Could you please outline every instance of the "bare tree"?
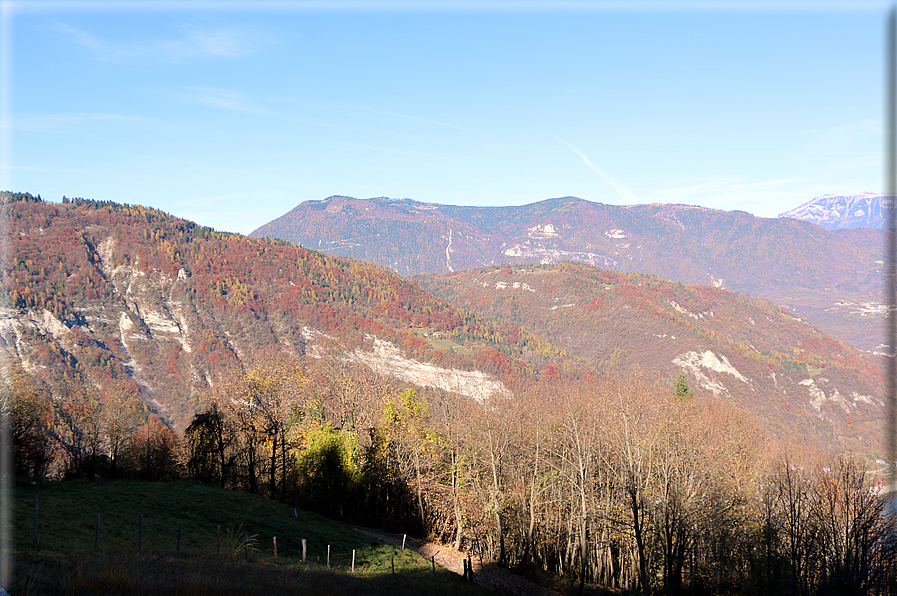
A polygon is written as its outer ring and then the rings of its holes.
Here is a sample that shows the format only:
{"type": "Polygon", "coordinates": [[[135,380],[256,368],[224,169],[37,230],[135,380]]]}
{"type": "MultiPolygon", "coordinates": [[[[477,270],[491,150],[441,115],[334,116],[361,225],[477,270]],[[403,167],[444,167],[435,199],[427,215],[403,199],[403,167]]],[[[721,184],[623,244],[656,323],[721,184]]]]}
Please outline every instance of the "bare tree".
{"type": "Polygon", "coordinates": [[[844,594],[867,594],[874,584],[876,556],[891,531],[884,519],[885,502],[872,487],[865,470],[853,458],[842,455],[822,470],[815,487],[813,518],[819,547],[820,585],[822,592],[844,594]]]}
{"type": "Polygon", "coordinates": [[[632,383],[627,385],[615,385],[618,410],[618,424],[610,425],[608,434],[612,450],[607,464],[616,476],[616,488],[621,491],[629,515],[621,517],[621,522],[631,534],[636,544],[638,588],[641,593],[646,594],[650,592],[649,570],[650,566],[648,538],[651,505],[647,496],[653,477],[659,430],[657,420],[658,396],[656,392],[642,385],[632,383]]]}
{"type": "Polygon", "coordinates": [[[64,455],[64,474],[69,477],[92,476],[104,472],[104,435],[103,400],[95,389],[80,379],[68,379],[56,388],[53,403],[54,423],[50,433],[64,455]]]}

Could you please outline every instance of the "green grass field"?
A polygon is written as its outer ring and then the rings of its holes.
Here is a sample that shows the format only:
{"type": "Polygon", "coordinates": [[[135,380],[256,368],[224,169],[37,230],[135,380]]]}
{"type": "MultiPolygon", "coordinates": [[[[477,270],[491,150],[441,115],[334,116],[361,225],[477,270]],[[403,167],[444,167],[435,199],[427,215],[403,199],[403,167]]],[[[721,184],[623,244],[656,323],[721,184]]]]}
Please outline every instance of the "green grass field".
{"type": "Polygon", "coordinates": [[[414,331],[423,339],[428,342],[431,347],[444,351],[452,351],[464,355],[472,355],[468,349],[461,345],[446,338],[437,338],[432,335],[434,332],[429,329],[415,329],[414,331]]]}
{"type": "Polygon", "coordinates": [[[199,485],[192,482],[156,483],[121,481],[75,481],[42,484],[18,483],[15,494],[15,578],[9,593],[18,596],[29,594],[182,594],[186,595],[223,594],[428,594],[488,594],[482,589],[463,583],[458,575],[437,567],[434,575],[429,561],[411,552],[377,541],[337,522],[253,495],[199,485]],[[38,501],[37,542],[34,538],[35,497],[38,501]],[[307,543],[307,558],[302,561],[302,538],[307,543]],[[355,553],[355,573],[351,572],[352,549],[355,553]],[[141,542],[139,526],[140,515],[144,516],[141,542]],[[331,569],[326,566],[329,544],[331,569]],[[100,515],[99,536],[96,531],[98,511],[100,515]],[[274,536],[277,540],[277,558],[274,554],[274,536]]]}

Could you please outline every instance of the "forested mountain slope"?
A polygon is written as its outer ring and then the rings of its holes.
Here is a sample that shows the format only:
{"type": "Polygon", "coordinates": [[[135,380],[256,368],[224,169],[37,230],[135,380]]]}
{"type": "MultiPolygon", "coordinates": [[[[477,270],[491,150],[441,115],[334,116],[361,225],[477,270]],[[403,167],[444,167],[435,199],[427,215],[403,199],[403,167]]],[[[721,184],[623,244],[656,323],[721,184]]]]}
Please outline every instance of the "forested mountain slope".
{"type": "Polygon", "coordinates": [[[611,270],[652,274],[683,283],[709,285],[759,296],[790,307],[831,334],[866,350],[874,350],[882,341],[881,283],[883,238],[881,230],[861,229],[830,231],[810,223],[788,218],[759,218],[742,211],[724,211],[684,205],[656,204],[616,206],[566,196],[515,207],[464,207],[385,198],[363,200],[337,196],[320,201],[307,201],[250,234],[255,237],[277,237],[316,249],[379,263],[405,275],[444,272],[501,263],[524,264],[576,261],[611,270]]]}
{"type": "Polygon", "coordinates": [[[845,450],[876,456],[877,372],[861,354],[773,304],[712,287],[683,285],[648,276],[600,270],[584,265],[494,267],[418,280],[442,295],[503,321],[459,309],[387,269],[274,241],[221,233],[142,207],[78,200],[49,205],[28,195],[5,195],[0,210],[8,232],[0,332],[13,408],[16,470],[36,490],[45,485],[32,478],[179,478],[262,494],[363,524],[378,523],[397,532],[432,536],[489,563],[523,570],[568,591],[574,578],[615,591],[678,592],[846,593],[845,585],[889,593],[895,570],[880,480],[845,450]],[[138,396],[182,430],[177,436],[145,412],[123,411],[138,396]],[[862,536],[849,555],[866,566],[844,572],[842,536],[862,536]],[[800,544],[788,532],[787,521],[796,509],[802,512],[800,544]],[[588,358],[578,358],[521,327],[525,324],[588,358]],[[840,448],[840,457],[817,458],[819,444],[840,448]],[[696,392],[672,385],[681,370],[696,392]],[[442,389],[416,391],[413,380],[442,389]]]}
{"type": "Polygon", "coordinates": [[[2,213],[8,239],[2,284],[3,307],[0,311],[0,345],[5,357],[21,361],[27,371],[54,379],[81,373],[97,385],[137,394],[155,411],[181,430],[189,422],[205,390],[223,376],[268,350],[302,354],[333,343],[342,357],[358,360],[386,373],[402,366],[405,379],[437,384],[447,375],[453,386],[476,398],[502,389],[496,374],[522,378],[550,362],[560,363],[567,358],[561,351],[513,325],[494,323],[460,311],[385,268],[306,249],[277,240],[259,240],[212,230],[150,208],[76,199],[61,204],[44,202],[27,194],[3,193],[2,213]]]}
{"type": "Polygon", "coordinates": [[[670,379],[683,371],[694,388],[732,399],[758,417],[773,434],[781,437],[797,434],[868,454],[881,453],[882,375],[862,352],[829,336],[793,312],[768,301],[712,287],[675,283],[653,276],[604,270],[577,263],[564,263],[559,265],[497,266],[439,275],[418,275],[412,279],[449,302],[488,317],[496,317],[521,326],[564,349],[596,363],[601,370],[626,371],[636,367],[670,379]]]}
{"type": "Polygon", "coordinates": [[[149,208],[80,200],[59,204],[7,193],[3,207],[11,244],[2,286],[8,305],[0,314],[0,348],[32,373],[53,377],[82,373],[96,385],[134,393],[176,428],[184,429],[210,386],[268,350],[361,361],[379,373],[481,399],[494,394],[507,395],[507,381],[619,371],[637,364],[653,379],[671,379],[685,370],[694,388],[731,397],[758,415],[774,435],[794,431],[810,440],[876,454],[881,388],[879,373],[859,352],[829,337],[787,309],[712,287],[676,284],[655,277],[600,270],[584,265],[491,268],[414,281],[426,284],[439,298],[383,267],[334,256],[274,240],[258,240],[212,230],[149,208]]]}

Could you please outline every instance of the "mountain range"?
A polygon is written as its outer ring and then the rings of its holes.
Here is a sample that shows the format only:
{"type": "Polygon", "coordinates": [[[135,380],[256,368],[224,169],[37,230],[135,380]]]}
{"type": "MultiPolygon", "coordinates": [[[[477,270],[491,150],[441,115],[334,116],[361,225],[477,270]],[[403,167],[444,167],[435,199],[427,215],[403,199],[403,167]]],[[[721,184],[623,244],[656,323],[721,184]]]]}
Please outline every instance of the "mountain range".
{"type": "MultiPolygon", "coordinates": [[[[27,194],[2,193],[2,216],[8,226],[12,258],[6,264],[2,288],[5,307],[0,312],[0,346],[6,359],[20,361],[26,371],[45,378],[81,374],[97,386],[132,391],[175,428],[184,429],[206,393],[232,370],[272,351],[285,351],[301,357],[353,363],[409,382],[484,400],[496,395],[513,398],[514,388],[538,381],[643,371],[645,376],[667,385],[681,371],[698,391],[734,401],[755,414],[771,433],[878,455],[877,440],[883,382],[875,362],[855,348],[828,335],[788,308],[719,287],[687,284],[633,272],[619,272],[583,264],[505,265],[405,278],[382,266],[305,248],[282,240],[252,238],[212,230],[147,207],[75,199],[61,204],[44,202],[27,194]]],[[[700,229],[700,209],[650,207],[667,216],[653,218],[659,228],[700,229]]],[[[561,219],[553,219],[528,235],[531,248],[560,234],[561,219]]],[[[625,227],[613,227],[606,240],[639,242],[636,217],[625,227]]],[[[549,215],[567,206],[570,211],[592,208],[575,199],[540,205],[549,215]]],[[[822,229],[792,220],[781,220],[782,229],[822,229]]],[[[734,214],[731,225],[751,223],[748,214],[734,214]]],[[[634,250],[649,253],[654,245],[646,240],[634,250]]],[[[518,225],[526,226],[530,216],[521,210],[518,225]]],[[[506,226],[505,219],[492,219],[492,226],[506,226]]]]}
{"type": "Polygon", "coordinates": [[[788,217],[817,224],[829,230],[837,230],[857,228],[865,228],[884,229],[888,226],[883,208],[886,195],[864,192],[856,195],[845,196],[839,195],[824,195],[813,199],[791,210],[779,215],[780,218],[788,217]]]}
{"type": "Polygon", "coordinates": [[[464,207],[385,198],[360,199],[336,195],[320,201],[307,201],[251,233],[251,237],[275,237],[314,249],[379,263],[404,275],[440,273],[504,263],[515,265],[575,261],[610,270],[651,274],[682,283],[706,285],[750,294],[787,306],[829,333],[869,352],[882,344],[884,308],[881,296],[884,236],[881,230],[865,228],[830,230],[793,218],[759,218],[742,211],[724,211],[686,205],[656,204],[616,206],[592,202],[574,197],[557,198],[515,207],[464,207]]]}

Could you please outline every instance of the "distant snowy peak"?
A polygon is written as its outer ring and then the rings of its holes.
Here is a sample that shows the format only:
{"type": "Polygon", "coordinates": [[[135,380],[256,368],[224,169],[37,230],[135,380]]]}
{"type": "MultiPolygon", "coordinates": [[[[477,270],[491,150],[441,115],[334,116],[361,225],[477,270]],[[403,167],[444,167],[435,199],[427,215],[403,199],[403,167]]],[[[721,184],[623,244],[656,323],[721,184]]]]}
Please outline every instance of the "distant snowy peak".
{"type": "Polygon", "coordinates": [[[814,223],[830,230],[854,228],[867,228],[884,229],[886,225],[882,208],[885,195],[867,192],[863,192],[856,195],[849,196],[833,195],[823,195],[803,204],[796,208],[779,215],[780,218],[789,217],[814,223]]]}

